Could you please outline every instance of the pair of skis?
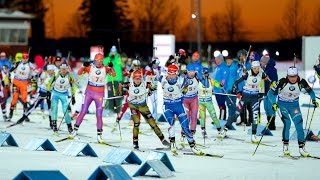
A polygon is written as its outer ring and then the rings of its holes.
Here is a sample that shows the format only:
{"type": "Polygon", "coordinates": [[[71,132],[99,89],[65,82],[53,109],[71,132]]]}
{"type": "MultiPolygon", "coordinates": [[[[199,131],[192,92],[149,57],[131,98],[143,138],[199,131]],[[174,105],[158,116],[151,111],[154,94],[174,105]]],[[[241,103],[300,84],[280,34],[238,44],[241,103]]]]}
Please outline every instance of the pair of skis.
{"type": "MultiPolygon", "coordinates": [[[[235,140],[247,143],[253,144],[257,144],[259,143],[255,143],[250,141],[250,142],[243,139],[231,137],[230,136],[226,136],[225,139],[228,139],[235,140]]],[[[278,145],[269,144],[260,142],[260,145],[272,147],[276,147],[278,145]]]]}
{"type": "MultiPolygon", "coordinates": [[[[106,146],[113,147],[119,147],[121,146],[114,145],[104,142],[91,142],[89,143],[93,143],[106,146]]],[[[62,142],[68,140],[75,140],[75,138],[69,137],[64,137],[66,138],[59,139],[54,142],[58,142],[56,143],[62,142]]]]}
{"type": "Polygon", "coordinates": [[[310,155],[306,157],[302,156],[298,156],[288,155],[283,155],[278,157],[285,158],[286,158],[294,160],[298,160],[302,158],[309,158],[316,159],[320,159],[320,157],[316,156],[314,156],[310,155]]]}
{"type": "MultiPolygon", "coordinates": [[[[188,155],[201,156],[205,156],[210,157],[221,158],[225,156],[223,155],[212,154],[208,153],[196,154],[192,152],[183,152],[184,155],[188,155]]],[[[174,151],[173,151],[169,148],[165,147],[167,148],[157,148],[154,150],[163,151],[169,151],[171,152],[173,156],[177,156],[179,155],[178,152],[174,151]]]]}

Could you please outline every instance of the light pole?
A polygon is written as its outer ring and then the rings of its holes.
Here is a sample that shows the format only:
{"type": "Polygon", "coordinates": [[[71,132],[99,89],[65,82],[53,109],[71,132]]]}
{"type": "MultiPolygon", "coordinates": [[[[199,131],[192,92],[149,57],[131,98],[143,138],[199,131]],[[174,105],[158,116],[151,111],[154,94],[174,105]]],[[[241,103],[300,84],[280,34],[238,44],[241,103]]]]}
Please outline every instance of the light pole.
{"type": "Polygon", "coordinates": [[[201,41],[201,7],[200,9],[201,4],[201,0],[197,0],[197,16],[198,14],[197,23],[197,47],[198,51],[200,54],[200,55],[202,54],[201,41]]]}
{"type": "Polygon", "coordinates": [[[190,0],[190,16],[191,14],[190,21],[190,35],[191,33],[190,42],[190,50],[192,51],[193,32],[193,24],[195,18],[197,21],[197,50],[200,54],[202,53],[201,40],[201,5],[201,0],[190,0]]]}

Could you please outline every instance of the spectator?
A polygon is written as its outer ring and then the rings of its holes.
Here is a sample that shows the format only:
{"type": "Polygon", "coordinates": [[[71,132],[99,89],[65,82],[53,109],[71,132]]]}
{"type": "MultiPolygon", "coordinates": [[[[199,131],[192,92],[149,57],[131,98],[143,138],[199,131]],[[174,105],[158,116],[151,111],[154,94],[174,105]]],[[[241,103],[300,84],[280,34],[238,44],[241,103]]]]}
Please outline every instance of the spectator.
{"type": "Polygon", "coordinates": [[[10,70],[12,66],[11,62],[10,61],[6,56],[6,53],[5,52],[1,52],[0,55],[0,70],[3,71],[3,67],[5,66],[10,70]]]}
{"type": "Polygon", "coordinates": [[[201,64],[200,55],[197,51],[193,53],[192,56],[192,60],[191,64],[194,64],[195,66],[195,70],[197,73],[197,77],[198,79],[202,79],[202,74],[203,66],[201,64]]]}
{"type": "MultiPolygon", "coordinates": [[[[278,77],[277,70],[275,67],[276,63],[274,60],[269,57],[269,55],[265,55],[261,57],[260,62],[262,68],[271,81],[271,82],[275,81],[278,81],[278,77]]],[[[276,114],[272,109],[272,105],[268,98],[267,97],[267,92],[269,91],[270,87],[270,81],[265,80],[264,83],[264,87],[265,91],[264,96],[265,96],[264,101],[264,107],[267,117],[268,122],[271,121],[268,128],[271,130],[276,130],[275,122],[275,118],[276,114]]]]}
{"type": "MultiPolygon", "coordinates": [[[[116,74],[116,76],[115,77],[108,75],[107,78],[107,83],[108,97],[112,97],[119,96],[119,83],[122,83],[123,79],[122,68],[122,63],[120,54],[117,53],[117,50],[115,46],[112,46],[109,53],[108,57],[105,58],[103,63],[104,63],[105,66],[109,66],[110,68],[111,62],[116,74]]],[[[121,108],[121,103],[122,99],[118,98],[119,99],[114,99],[108,102],[108,109],[114,111],[114,113],[119,113],[121,108]]]]}
{"type": "MultiPolygon", "coordinates": [[[[225,89],[227,88],[227,82],[229,73],[229,69],[225,62],[224,63],[224,58],[222,54],[219,54],[215,59],[217,66],[213,74],[213,75],[212,79],[216,80],[220,85],[221,86],[220,88],[216,87],[214,87],[214,92],[217,93],[227,93],[225,89]]],[[[222,120],[226,120],[226,96],[216,94],[215,96],[220,110],[219,119],[222,120]]]]}

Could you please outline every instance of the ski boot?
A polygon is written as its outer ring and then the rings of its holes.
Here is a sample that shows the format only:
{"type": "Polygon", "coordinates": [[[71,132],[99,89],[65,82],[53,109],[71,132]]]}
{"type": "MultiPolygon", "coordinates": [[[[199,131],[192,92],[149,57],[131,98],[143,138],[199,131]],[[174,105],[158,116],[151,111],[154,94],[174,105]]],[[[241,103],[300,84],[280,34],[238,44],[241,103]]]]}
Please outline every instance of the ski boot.
{"type": "MultiPolygon", "coordinates": [[[[184,150],[185,146],[185,135],[182,131],[181,134],[180,141],[180,145],[184,150]]],[[[170,141],[171,143],[171,140],[170,141]]]]}
{"type": "Polygon", "coordinates": [[[251,142],[254,143],[258,143],[259,141],[257,138],[256,134],[252,134],[251,137],[251,142]]]}
{"type": "Polygon", "coordinates": [[[135,149],[139,149],[139,146],[138,139],[134,138],[133,141],[133,148],[135,149]]]}
{"type": "Polygon", "coordinates": [[[161,139],[161,143],[165,146],[170,147],[170,144],[164,137],[161,139]]]}
{"type": "Polygon", "coordinates": [[[53,129],[53,122],[50,115],[49,116],[49,125],[50,129],[53,129]]]}
{"type": "Polygon", "coordinates": [[[54,135],[56,136],[60,135],[58,133],[57,125],[57,121],[53,121],[53,127],[54,135]]]}
{"type": "Polygon", "coordinates": [[[73,131],[69,134],[68,138],[72,139],[76,138],[74,137],[77,136],[77,134],[79,126],[75,125],[74,124],[74,128],[73,131]]]}
{"type": "Polygon", "coordinates": [[[228,129],[226,126],[222,131],[219,132],[218,137],[219,138],[223,139],[224,137],[225,139],[228,129]]]}
{"type": "Polygon", "coordinates": [[[3,120],[6,121],[7,121],[8,118],[6,114],[4,112],[3,115],[3,120]]]}
{"type": "Polygon", "coordinates": [[[208,138],[208,136],[206,132],[206,128],[205,127],[201,127],[202,133],[203,138],[208,138]]]}
{"type": "Polygon", "coordinates": [[[310,156],[310,155],[305,149],[305,144],[303,143],[304,144],[299,144],[299,152],[301,156],[306,157],[310,156]]]}
{"type": "Polygon", "coordinates": [[[101,144],[105,143],[103,139],[102,138],[102,129],[98,130],[97,131],[97,139],[98,143],[102,143],[101,144]]]}
{"type": "Polygon", "coordinates": [[[28,117],[24,115],[23,116],[23,117],[19,119],[16,123],[19,124],[23,123],[28,117]]]}
{"type": "Polygon", "coordinates": [[[27,116],[25,119],[26,122],[30,122],[30,120],[27,116]]]}
{"type": "Polygon", "coordinates": [[[11,120],[13,116],[13,111],[15,111],[10,109],[9,116],[7,119],[7,121],[11,121],[11,120]]]}
{"type": "Polygon", "coordinates": [[[283,144],[283,152],[284,156],[290,156],[289,147],[289,143],[285,142],[283,144]]]}
{"type": "Polygon", "coordinates": [[[169,137],[170,143],[170,149],[173,154],[177,154],[177,150],[175,141],[175,137],[169,137]]]}
{"type": "Polygon", "coordinates": [[[193,143],[189,143],[191,150],[194,154],[199,155],[203,155],[204,153],[200,150],[196,148],[195,143],[196,142],[191,142],[193,143]]]}
{"type": "Polygon", "coordinates": [[[72,125],[71,124],[67,124],[69,134],[70,132],[70,135],[73,131],[72,125]]]}
{"type": "Polygon", "coordinates": [[[53,129],[53,121],[51,120],[50,119],[49,124],[50,129],[53,129]]]}
{"type": "Polygon", "coordinates": [[[190,130],[193,137],[195,135],[196,131],[197,130],[190,130]]]}

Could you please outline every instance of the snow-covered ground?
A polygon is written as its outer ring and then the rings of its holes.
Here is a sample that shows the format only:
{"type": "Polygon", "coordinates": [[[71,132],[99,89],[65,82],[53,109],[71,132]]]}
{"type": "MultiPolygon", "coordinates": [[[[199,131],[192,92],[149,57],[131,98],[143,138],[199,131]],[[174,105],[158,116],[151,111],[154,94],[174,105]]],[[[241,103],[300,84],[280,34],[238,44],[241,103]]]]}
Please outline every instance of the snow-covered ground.
{"type": "MultiPolygon", "coordinates": [[[[211,124],[211,120],[207,117],[207,131],[210,138],[206,140],[206,145],[210,147],[202,150],[206,153],[223,154],[223,158],[187,156],[180,152],[179,157],[172,156],[169,152],[167,153],[176,171],[171,179],[226,179],[230,180],[267,179],[319,179],[320,173],[316,170],[319,165],[319,161],[314,159],[308,159],[292,160],[278,157],[282,152],[281,132],[283,125],[280,119],[277,117],[276,122],[277,130],[272,132],[274,136],[264,136],[262,142],[278,146],[274,147],[260,146],[254,156],[251,155],[256,147],[256,145],[228,139],[221,141],[215,140],[217,132],[211,124]]],[[[67,178],[76,180],[87,179],[98,166],[107,165],[103,160],[112,148],[93,143],[89,143],[99,157],[73,157],[61,154],[64,150],[72,141],[67,141],[56,143],[53,141],[67,136],[67,128],[65,124],[61,125],[60,137],[53,136],[52,130],[48,130],[48,122],[47,117],[44,119],[38,110],[29,116],[32,122],[10,128],[5,127],[11,123],[4,122],[0,118],[0,131],[10,132],[17,142],[20,147],[0,147],[0,179],[3,180],[11,179],[23,170],[60,170],[67,178]],[[56,148],[58,152],[42,151],[33,151],[25,150],[24,148],[32,138],[48,138],[56,148]]],[[[132,149],[132,126],[129,126],[129,121],[125,120],[121,121],[122,141],[120,139],[118,130],[111,134],[112,127],[115,121],[115,116],[110,117],[104,117],[104,132],[103,136],[108,143],[121,146],[123,148],[132,149]]],[[[140,134],[139,139],[140,147],[147,152],[134,152],[143,160],[145,160],[150,150],[162,146],[156,135],[152,133],[149,126],[142,119],[141,129],[142,131],[153,135],[149,136],[140,134]]],[[[91,142],[96,141],[96,122],[94,114],[87,114],[79,130],[79,137],[81,142],[91,142]]],[[[241,126],[235,131],[229,131],[228,136],[245,139],[249,141],[250,137],[247,133],[248,127],[241,126]]],[[[320,156],[319,147],[319,142],[312,142],[308,141],[305,148],[313,155],[320,156]]],[[[320,120],[318,108],[314,115],[311,128],[316,135],[320,129],[320,120]]],[[[133,175],[139,167],[139,165],[122,164],[122,167],[127,171],[129,175],[133,175]]],[[[293,155],[298,155],[298,148],[297,141],[290,141],[290,150],[293,155]]],[[[199,125],[195,137],[198,144],[204,144],[199,125]]],[[[168,136],[168,123],[160,123],[160,127],[167,138],[168,136]]],[[[300,102],[303,104],[309,103],[309,96],[301,94],[300,102]]],[[[304,121],[307,119],[308,107],[300,107],[303,113],[304,121]]],[[[176,125],[176,136],[179,142],[180,134],[179,136],[180,129],[179,122],[176,125]]],[[[262,106],[262,125],[266,125],[266,118],[262,106]]],[[[16,121],[22,112],[21,108],[18,108],[18,113],[14,116],[13,121],[16,121]]],[[[133,179],[152,179],[152,176],[144,176],[133,179]]],[[[60,111],[58,122],[60,122],[63,115],[60,111]]],[[[154,171],[149,171],[149,175],[154,175],[154,171]]],[[[310,108],[309,117],[309,122],[312,111],[310,108]]],[[[292,125],[291,133],[296,129],[292,125]]],[[[280,77],[285,74],[282,70],[280,77]]],[[[214,103],[217,111],[218,109],[216,103],[214,103]]],[[[161,99],[161,93],[159,93],[159,99],[161,99]]]]}

